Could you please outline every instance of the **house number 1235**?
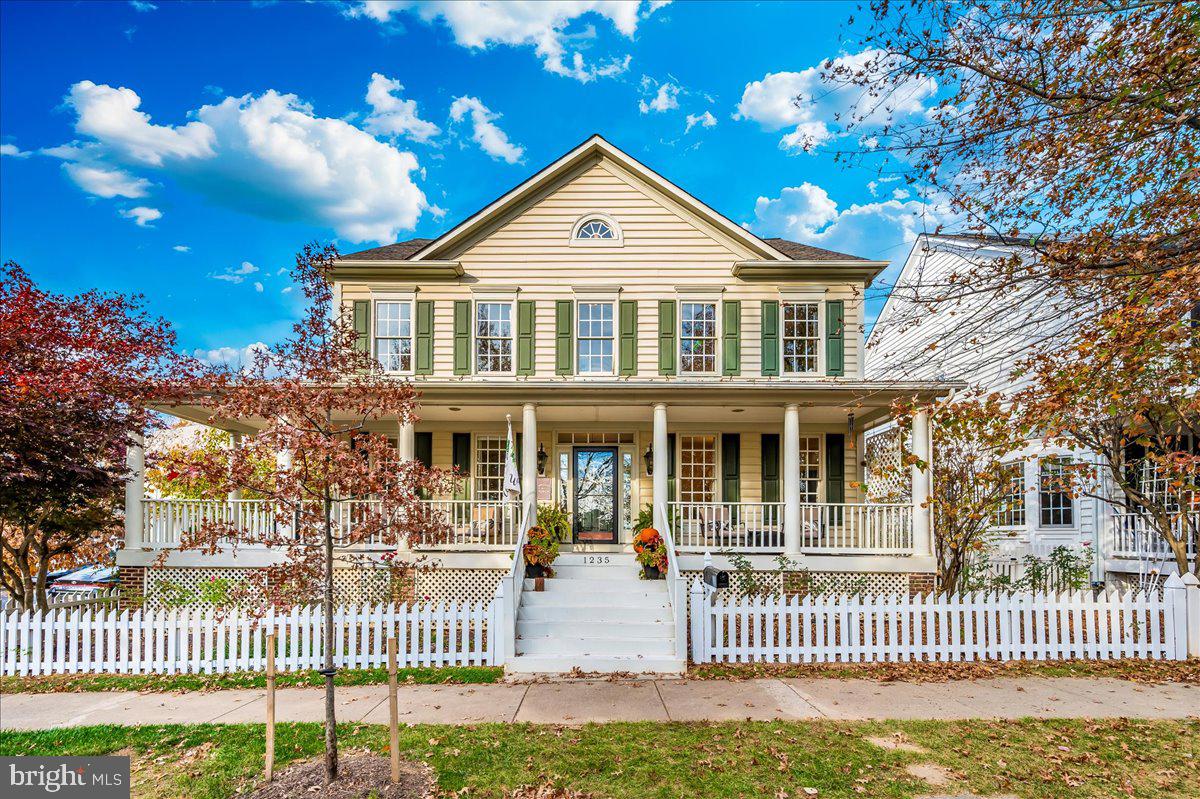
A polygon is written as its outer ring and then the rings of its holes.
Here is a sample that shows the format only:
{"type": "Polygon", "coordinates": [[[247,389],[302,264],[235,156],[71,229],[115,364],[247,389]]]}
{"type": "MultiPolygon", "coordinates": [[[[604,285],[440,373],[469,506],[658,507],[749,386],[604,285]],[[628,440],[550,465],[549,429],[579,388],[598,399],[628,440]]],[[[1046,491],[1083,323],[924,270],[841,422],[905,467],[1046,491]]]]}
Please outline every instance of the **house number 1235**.
{"type": "Polygon", "coordinates": [[[602,556],[598,555],[590,555],[584,557],[584,563],[589,565],[594,564],[606,564],[610,563],[610,556],[604,555],[602,556]]]}

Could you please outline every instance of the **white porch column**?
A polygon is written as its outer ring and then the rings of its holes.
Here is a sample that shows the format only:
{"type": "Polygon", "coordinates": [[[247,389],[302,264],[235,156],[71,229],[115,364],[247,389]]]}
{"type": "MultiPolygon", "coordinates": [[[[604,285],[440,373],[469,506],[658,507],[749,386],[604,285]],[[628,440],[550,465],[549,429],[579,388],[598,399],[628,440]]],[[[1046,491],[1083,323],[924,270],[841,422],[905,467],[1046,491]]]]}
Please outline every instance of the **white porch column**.
{"type": "Polygon", "coordinates": [[[913,454],[921,461],[927,464],[925,469],[915,464],[911,466],[911,489],[913,509],[913,551],[915,555],[933,555],[931,520],[931,509],[929,505],[931,490],[931,440],[929,415],[927,411],[918,411],[912,419],[911,446],[913,454]]]}
{"type": "Polygon", "coordinates": [[[125,485],[125,526],[124,537],[126,549],[140,549],[143,543],[143,524],[144,512],[143,501],[145,494],[145,471],[144,438],[140,432],[132,435],[126,454],[126,464],[128,475],[125,485]]]}
{"type": "Polygon", "coordinates": [[[784,510],[784,554],[789,557],[799,556],[801,548],[801,528],[799,469],[799,409],[797,404],[788,404],[784,409],[782,453],[783,457],[782,471],[784,510]]]}
{"type": "Polygon", "coordinates": [[[415,455],[415,438],[414,427],[411,421],[405,422],[399,422],[397,442],[398,456],[401,461],[410,461],[414,459],[415,455]]]}
{"type": "Polygon", "coordinates": [[[522,425],[521,480],[522,494],[525,508],[530,509],[532,513],[536,514],[537,495],[536,491],[537,479],[537,430],[536,407],[533,403],[525,403],[522,409],[522,425]]]}
{"type": "Polygon", "coordinates": [[[653,424],[652,447],[653,518],[656,529],[662,531],[668,529],[667,504],[672,498],[668,496],[668,486],[669,452],[667,424],[667,406],[661,402],[653,406],[653,424]]]}
{"type": "MultiPolygon", "coordinates": [[[[233,462],[234,454],[242,447],[242,434],[238,432],[231,432],[230,463],[231,471],[233,462]]],[[[229,492],[228,499],[234,501],[242,499],[243,495],[242,489],[238,488],[229,492]]]]}

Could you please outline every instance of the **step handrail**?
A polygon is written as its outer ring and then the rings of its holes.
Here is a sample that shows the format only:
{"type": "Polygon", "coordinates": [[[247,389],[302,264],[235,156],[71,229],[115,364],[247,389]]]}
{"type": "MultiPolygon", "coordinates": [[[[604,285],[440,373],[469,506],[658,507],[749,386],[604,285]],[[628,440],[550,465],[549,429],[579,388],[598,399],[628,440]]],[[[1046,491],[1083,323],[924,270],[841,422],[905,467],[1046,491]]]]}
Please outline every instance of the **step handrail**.
{"type": "Polygon", "coordinates": [[[687,611],[684,584],[680,574],[670,522],[664,505],[661,501],[657,503],[658,515],[661,520],[663,528],[660,532],[666,549],[668,565],[666,576],[669,600],[675,627],[675,653],[677,658],[686,659],[687,655],[687,611]]]}
{"type": "Polygon", "coordinates": [[[502,583],[506,588],[503,593],[504,632],[505,650],[508,657],[515,657],[516,619],[520,604],[525,572],[525,564],[523,550],[527,540],[528,529],[536,522],[536,502],[529,502],[525,508],[513,553],[513,561],[508,574],[502,583]]]}

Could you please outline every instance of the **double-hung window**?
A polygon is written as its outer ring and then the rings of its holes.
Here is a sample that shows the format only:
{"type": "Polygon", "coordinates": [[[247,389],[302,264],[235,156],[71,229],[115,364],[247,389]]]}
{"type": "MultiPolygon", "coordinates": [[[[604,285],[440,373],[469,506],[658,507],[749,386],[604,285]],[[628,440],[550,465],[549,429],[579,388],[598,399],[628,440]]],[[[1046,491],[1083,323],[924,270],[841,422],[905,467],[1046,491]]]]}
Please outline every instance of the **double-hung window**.
{"type": "Polygon", "coordinates": [[[1067,463],[1064,459],[1053,457],[1042,461],[1040,466],[1039,485],[1040,525],[1044,527],[1070,526],[1074,524],[1074,507],[1067,483],[1069,479],[1066,467],[1067,463]]]}
{"type": "Polygon", "coordinates": [[[718,462],[717,453],[717,435],[680,435],[680,451],[678,488],[680,501],[687,503],[706,503],[715,501],[717,497],[718,462]]]}
{"type": "Polygon", "coordinates": [[[578,369],[579,374],[612,374],[614,370],[614,333],[613,302],[582,302],[577,303],[578,315],[577,329],[578,369]]]}
{"type": "Polygon", "coordinates": [[[1002,494],[996,513],[996,527],[1024,527],[1026,523],[1024,461],[1001,464],[999,477],[1002,494]]]}
{"type": "Polygon", "coordinates": [[[513,321],[513,302],[494,302],[478,301],[475,307],[475,360],[477,373],[513,373],[514,350],[513,321]]]}
{"type": "Polygon", "coordinates": [[[782,370],[784,374],[809,374],[818,372],[820,344],[819,302],[783,302],[781,306],[783,327],[782,332],[782,370]]]}
{"type": "Polygon", "coordinates": [[[801,436],[799,440],[799,467],[800,503],[818,503],[821,480],[821,438],[817,436],[801,436]]]}
{"type": "Polygon", "coordinates": [[[501,501],[507,498],[503,489],[507,449],[507,437],[499,435],[477,435],[476,440],[474,467],[474,498],[481,501],[501,501]]]}
{"type": "Polygon", "coordinates": [[[390,301],[377,300],[375,307],[374,356],[386,372],[411,372],[413,367],[412,303],[407,301],[390,301]]]}
{"type": "Polygon", "coordinates": [[[680,369],[682,374],[714,374],[717,368],[717,345],[718,339],[717,316],[717,306],[715,302],[685,302],[680,302],[680,369]]]}

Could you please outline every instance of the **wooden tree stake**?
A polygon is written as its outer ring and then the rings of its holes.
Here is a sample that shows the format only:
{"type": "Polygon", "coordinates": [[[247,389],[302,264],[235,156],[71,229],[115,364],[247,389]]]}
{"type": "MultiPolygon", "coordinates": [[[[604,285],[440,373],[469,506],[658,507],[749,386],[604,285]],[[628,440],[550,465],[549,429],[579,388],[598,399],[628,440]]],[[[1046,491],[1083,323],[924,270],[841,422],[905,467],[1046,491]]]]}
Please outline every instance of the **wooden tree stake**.
{"type": "Polygon", "coordinates": [[[276,638],[275,634],[268,634],[267,639],[266,663],[267,707],[267,715],[265,741],[266,752],[265,769],[266,781],[273,780],[275,737],[275,664],[276,638]]]}
{"type": "Polygon", "coordinates": [[[393,784],[399,783],[400,778],[399,736],[398,721],[397,650],[397,640],[395,636],[387,638],[388,674],[390,750],[391,780],[393,784]]]}

